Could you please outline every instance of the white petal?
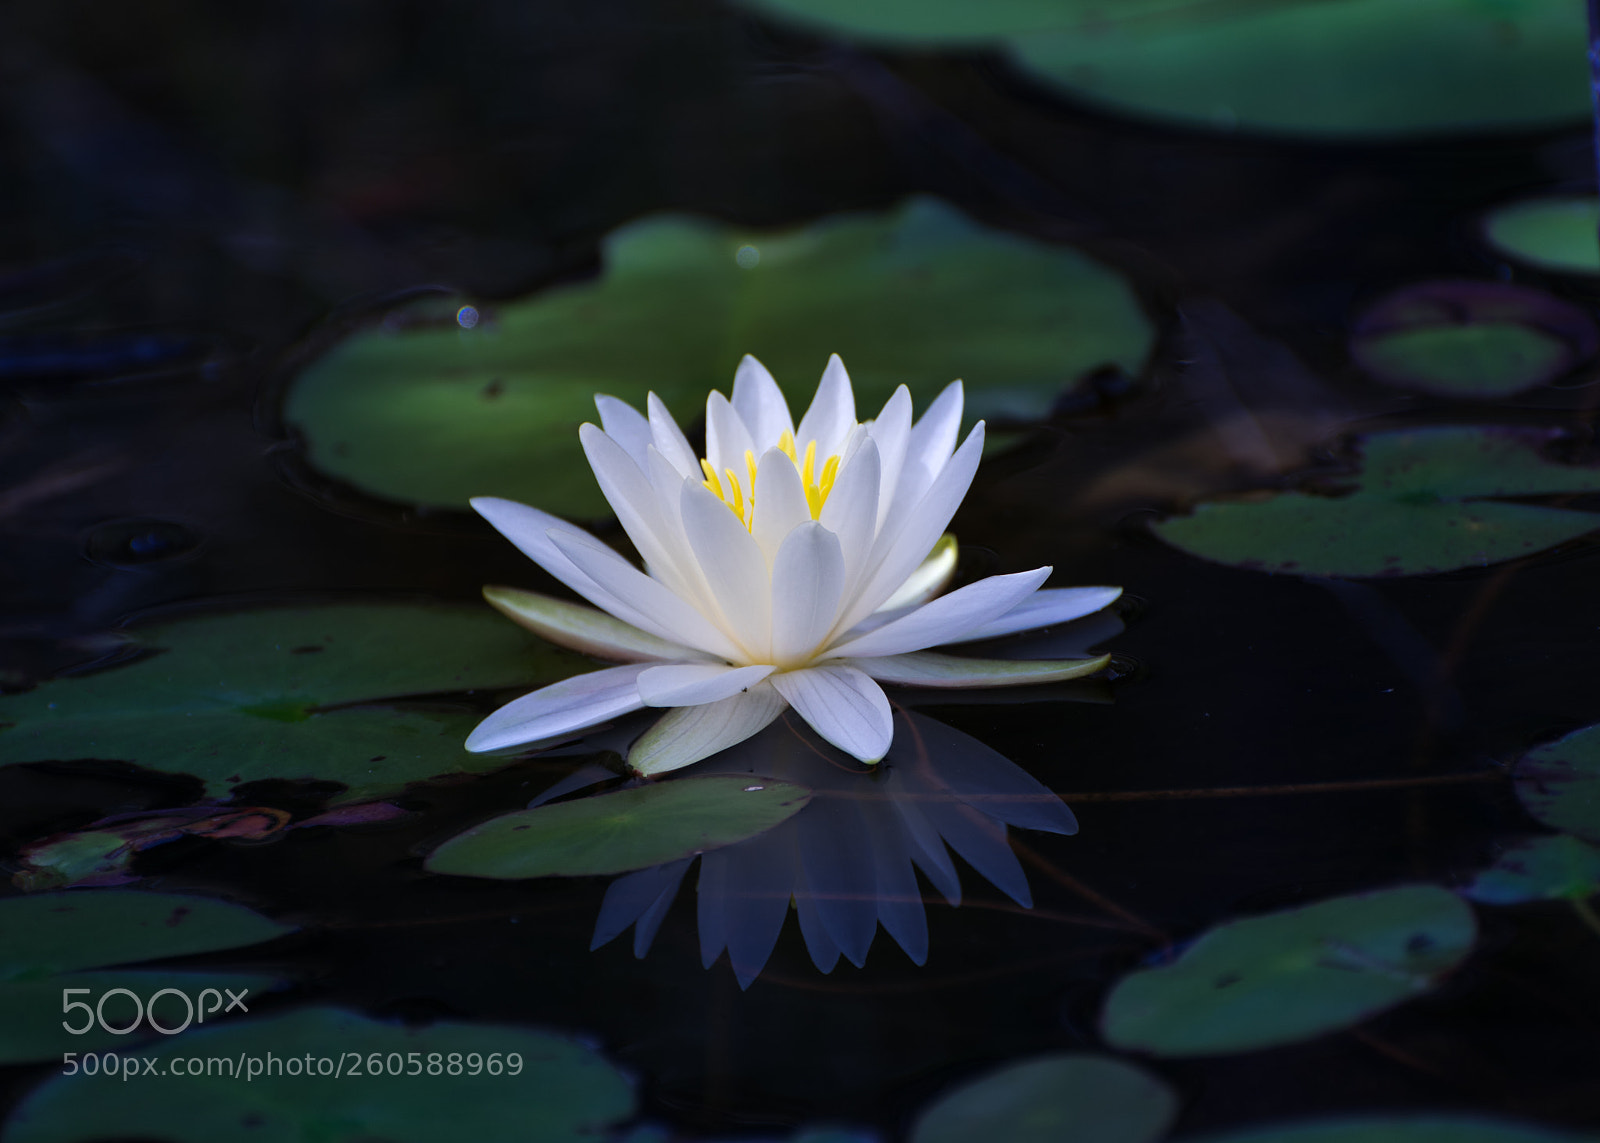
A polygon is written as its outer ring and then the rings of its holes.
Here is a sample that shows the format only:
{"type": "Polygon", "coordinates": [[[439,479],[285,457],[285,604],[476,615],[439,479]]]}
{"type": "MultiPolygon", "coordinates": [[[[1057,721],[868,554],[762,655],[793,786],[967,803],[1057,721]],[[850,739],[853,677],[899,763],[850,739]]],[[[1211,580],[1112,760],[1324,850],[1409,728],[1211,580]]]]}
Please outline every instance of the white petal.
{"type": "Polygon", "coordinates": [[[1101,610],[1120,596],[1123,589],[1119,587],[1078,587],[1058,589],[1043,589],[1026,598],[1009,612],[952,642],[968,642],[997,637],[1031,629],[1071,621],[1101,610]]]}
{"type": "Polygon", "coordinates": [[[912,401],[907,387],[902,385],[897,388],[876,419],[867,428],[879,451],[881,475],[876,526],[881,528],[890,506],[901,475],[911,434],[912,401]]]}
{"type": "Polygon", "coordinates": [[[854,398],[848,375],[838,356],[834,354],[830,358],[812,403],[796,431],[797,452],[802,456],[807,443],[813,440],[817,441],[817,458],[819,465],[827,457],[838,453],[848,433],[856,424],[854,398]]]}
{"type": "Polygon", "coordinates": [[[983,688],[1050,683],[1081,677],[1102,669],[1109,661],[1109,656],[1080,660],[1003,660],[962,658],[929,652],[911,652],[898,655],[836,660],[842,664],[856,667],[880,682],[901,685],[952,688],[983,688]]]}
{"type": "Polygon", "coordinates": [[[760,546],[728,507],[702,486],[686,482],[681,499],[685,533],[709,585],[712,597],[724,620],[724,630],[744,653],[725,656],[731,660],[766,661],[770,646],[770,574],[760,546]]]}
{"type": "Polygon", "coordinates": [[[732,469],[741,485],[748,481],[745,457],[746,452],[754,452],[755,444],[745,423],[731,404],[720,392],[714,391],[708,396],[706,416],[706,456],[722,481],[726,482],[725,469],[732,469]]]}
{"type": "Polygon", "coordinates": [[[654,445],[683,477],[699,476],[700,470],[698,459],[681,430],[662,401],[652,391],[647,398],[647,407],[654,445]]]}
{"type": "Polygon", "coordinates": [[[659,637],[704,651],[725,659],[737,657],[738,648],[700,612],[661,583],[638,571],[609,548],[585,534],[550,530],[551,542],[581,571],[602,588],[620,600],[624,610],[608,607],[615,615],[659,637]]]}
{"type": "Polygon", "coordinates": [[[812,519],[799,473],[789,456],[773,447],[759,459],[756,484],[755,503],[751,532],[770,564],[782,544],[793,528],[812,519]]]}
{"type": "Polygon", "coordinates": [[[886,754],[891,743],[893,730],[891,709],[880,687],[869,677],[855,668],[831,664],[824,666],[780,673],[771,677],[770,683],[824,739],[863,762],[876,762],[886,754]]]}
{"type": "Polygon", "coordinates": [[[821,524],[839,537],[846,573],[846,590],[852,594],[866,573],[872,553],[877,517],[877,500],[880,484],[880,463],[876,444],[864,435],[850,460],[842,464],[819,518],[821,524]]]}
{"type": "Polygon", "coordinates": [[[568,733],[644,707],[637,690],[637,678],[646,666],[630,664],[576,676],[537,690],[500,708],[481,722],[467,738],[466,749],[473,752],[498,750],[568,733]]]}
{"type": "Polygon", "coordinates": [[[756,665],[736,668],[723,664],[695,663],[680,663],[647,668],[638,678],[639,693],[646,706],[657,707],[694,706],[724,700],[750,688],[772,673],[774,669],[771,665],[756,665]]]}
{"type": "Polygon", "coordinates": [[[936,543],[934,549],[912,574],[877,610],[881,613],[920,605],[932,599],[947,587],[956,570],[959,554],[956,538],[951,533],[944,533],[936,543]]]}
{"type": "Polygon", "coordinates": [[[746,355],[739,364],[733,387],[732,404],[753,437],[758,454],[776,445],[785,431],[793,433],[794,427],[789,409],[780,389],[771,375],[753,356],[746,355]]]}
{"type": "Polygon", "coordinates": [[[698,574],[685,575],[683,545],[673,543],[676,537],[666,529],[654,487],[641,469],[616,440],[590,423],[580,426],[580,441],[600,488],[624,529],[651,571],[678,595],[693,599],[698,574]]]}
{"type": "Polygon", "coordinates": [[[896,499],[903,498],[907,504],[914,504],[925,492],[950,458],[956,445],[964,403],[964,393],[961,381],[955,381],[945,388],[912,429],[896,499]]]}
{"type": "Polygon", "coordinates": [[[536,593],[507,587],[485,586],[483,596],[490,604],[517,623],[555,644],[602,658],[625,662],[675,660],[695,657],[697,653],[684,646],[668,642],[634,627],[603,611],[536,593]]]}
{"type": "Polygon", "coordinates": [[[824,654],[826,658],[896,655],[959,639],[968,631],[990,622],[1013,608],[1041,585],[1051,572],[1049,566],[1026,572],[990,577],[956,590],[876,629],[846,640],[824,654]]]}
{"type": "Polygon", "coordinates": [[[747,739],[769,725],[787,705],[767,680],[720,702],[672,709],[634,744],[628,755],[628,766],[642,775],[654,775],[684,767],[747,739]]]}
{"type": "Polygon", "coordinates": [[[642,470],[645,466],[646,447],[652,442],[652,433],[648,420],[630,405],[616,398],[598,393],[594,399],[604,431],[619,443],[627,453],[642,470]]]}
{"type": "Polygon", "coordinates": [[[833,628],[845,583],[845,565],[838,537],[817,522],[809,521],[794,528],[782,545],[774,561],[772,577],[772,658],[778,662],[793,662],[814,651],[833,628]]]}

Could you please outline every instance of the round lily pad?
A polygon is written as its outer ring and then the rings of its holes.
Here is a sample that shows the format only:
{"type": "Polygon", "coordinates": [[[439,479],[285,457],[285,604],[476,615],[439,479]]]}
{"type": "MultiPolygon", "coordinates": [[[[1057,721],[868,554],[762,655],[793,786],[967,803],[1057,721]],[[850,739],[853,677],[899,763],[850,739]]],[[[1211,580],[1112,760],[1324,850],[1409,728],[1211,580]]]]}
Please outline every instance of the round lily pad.
{"type": "Polygon", "coordinates": [[[1217,1055],[1293,1043],[1350,1026],[1427,991],[1469,953],[1476,936],[1472,910],[1453,893],[1433,886],[1413,885],[1327,900],[1292,910],[1225,923],[1207,931],[1168,965],[1133,972],[1117,983],[1105,1003],[1100,1022],[1107,1041],[1117,1047],[1168,1056],[1217,1055]]]}
{"type": "Polygon", "coordinates": [[[1586,1143],[1593,1143],[1594,1136],[1576,1134],[1536,1125],[1462,1115],[1433,1114],[1406,1116],[1355,1116],[1254,1127],[1243,1131],[1194,1139],[1189,1143],[1586,1143]]]}
{"type": "Polygon", "coordinates": [[[1170,544],[1212,561],[1265,571],[1319,576],[1364,577],[1426,574],[1484,565],[1537,552],[1600,528],[1600,515],[1497,499],[1600,490],[1600,468],[1559,464],[1543,457],[1540,450],[1555,438],[1549,432],[1502,428],[1450,427],[1375,434],[1361,439],[1362,471],[1323,495],[1290,491],[1266,498],[1201,503],[1191,514],[1153,524],[1154,533],[1170,544]]]}
{"type": "Polygon", "coordinates": [[[311,463],[323,472],[378,496],[411,503],[459,507],[478,494],[508,497],[571,516],[596,516],[608,510],[580,449],[577,426],[596,419],[593,396],[605,392],[642,408],[647,391],[656,391],[683,425],[695,421],[711,388],[729,389],[740,356],[752,352],[772,371],[797,411],[808,401],[830,353],[839,353],[850,371],[861,415],[871,417],[901,382],[923,406],[950,380],[964,378],[971,415],[1042,416],[1060,391],[1104,364],[1137,373],[1151,344],[1152,328],[1125,280],[1073,249],[981,226],[934,199],[918,198],[886,213],[837,215],[793,231],[749,231],[698,218],[662,215],[613,232],[604,245],[604,273],[595,281],[552,289],[492,312],[467,331],[456,320],[386,323],[345,340],[293,381],[284,417],[302,433],[311,463]]]}
{"type": "Polygon", "coordinates": [[[1495,209],[1484,220],[1484,234],[1489,244],[1503,256],[1534,268],[1570,274],[1591,275],[1600,273],[1600,199],[1586,195],[1535,198],[1514,203],[1495,209]]]}
{"type": "Polygon", "coordinates": [[[1167,1085],[1141,1068],[1111,1057],[1060,1053],[1008,1065],[944,1095],[921,1112],[912,1131],[911,1143],[991,1143],[1002,1138],[1010,1143],[1048,1143],[1069,1138],[1074,1143],[1148,1143],[1163,1136],[1177,1114],[1177,1099],[1167,1085]]]}
{"type": "Polygon", "coordinates": [[[1404,288],[1382,299],[1361,317],[1352,335],[1351,354],[1368,372],[1389,383],[1449,397],[1496,400],[1548,382],[1595,355],[1600,343],[1593,321],[1582,309],[1539,290],[1506,283],[1459,280],[1426,282],[1404,288]]]}
{"type": "Polygon", "coordinates": [[[513,1027],[455,1022],[403,1028],[332,1008],[307,1008],[264,1019],[235,1021],[168,1039],[120,1057],[120,1066],[140,1068],[137,1080],[110,1082],[105,1075],[55,1075],[28,1095],[0,1135],[2,1143],[72,1143],[109,1137],[159,1138],[177,1143],[240,1139],[269,1143],[341,1143],[380,1139],[401,1143],[454,1143],[465,1138],[490,1143],[580,1143],[600,1137],[634,1110],[628,1081],[592,1049],[559,1036],[513,1027]],[[212,1064],[197,1073],[192,1061],[212,1064]]]}
{"type": "Polygon", "coordinates": [[[432,852],[425,865],[431,872],[505,879],[616,874],[666,863],[753,837],[789,818],[808,803],[812,793],[804,787],[771,779],[715,775],[671,780],[525,810],[495,818],[447,841],[432,852]]]}
{"type": "Polygon", "coordinates": [[[1548,899],[1582,899],[1600,893],[1600,849],[1574,837],[1562,835],[1528,839],[1508,847],[1491,867],[1481,872],[1462,891],[1464,896],[1484,904],[1505,905],[1548,899]]]}
{"type": "Polygon", "coordinates": [[[1174,4],[1164,13],[1115,16],[1093,24],[1086,19],[1048,31],[1021,34],[1008,41],[1011,57],[1026,73],[1074,95],[1127,112],[1204,126],[1328,137],[1369,138],[1508,130],[1581,122],[1590,115],[1584,7],[1569,0],[1406,0],[1290,0],[1267,4],[1174,4]]]}
{"type": "Polygon", "coordinates": [[[1528,753],[1514,766],[1513,775],[1517,795],[1531,815],[1548,826],[1600,844],[1600,725],[1584,728],[1528,753]]]}
{"type": "Polygon", "coordinates": [[[0,764],[90,758],[126,761],[203,778],[211,796],[225,795],[240,783],[267,778],[328,780],[345,784],[340,800],[368,800],[441,773],[497,769],[503,759],[467,753],[462,745],[478,718],[473,714],[410,709],[327,709],[331,707],[471,689],[543,684],[584,669],[588,661],[552,647],[484,607],[358,604],[196,615],[136,630],[133,641],[151,654],[110,670],[49,681],[26,693],[0,697],[0,764]]]}

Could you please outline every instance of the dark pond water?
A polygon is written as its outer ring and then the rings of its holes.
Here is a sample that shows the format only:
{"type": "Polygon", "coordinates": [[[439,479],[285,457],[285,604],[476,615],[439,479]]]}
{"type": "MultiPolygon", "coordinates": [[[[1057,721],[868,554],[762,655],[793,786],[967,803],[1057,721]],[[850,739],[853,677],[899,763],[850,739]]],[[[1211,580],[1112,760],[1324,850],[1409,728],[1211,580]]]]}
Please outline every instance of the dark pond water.
{"type": "MultiPolygon", "coordinates": [[[[1593,335],[1515,396],[1473,401],[1388,383],[1353,364],[1349,336],[1384,294],[1429,279],[1517,282],[1594,314],[1593,279],[1516,267],[1480,241],[1480,215],[1516,197],[1592,190],[1590,128],[1582,121],[1371,140],[1177,126],[1088,104],[1023,73],[992,45],[868,46],[714,2],[474,5],[50,6],[5,15],[0,232],[0,599],[5,609],[0,682],[0,842],[16,880],[0,906],[29,895],[27,847],[104,819],[220,803],[283,813],[169,837],[132,857],[123,891],[193,894],[245,905],[296,932],[168,951],[180,967],[268,972],[256,1016],[333,1006],[416,1029],[444,1021],[516,1026],[573,1036],[631,1077],[636,1104],[607,1120],[608,1139],[785,1138],[824,1123],[896,1141],[938,1097],[998,1067],[1057,1052],[1109,1055],[1149,1073],[1176,1096],[1172,1138],[1357,1113],[1446,1113],[1576,1130],[1600,1128],[1600,932],[1586,903],[1595,875],[1558,899],[1472,906],[1471,950],[1399,996],[1304,1034],[1227,1050],[1166,1052],[1113,1042],[1100,1020],[1113,985],[1223,922],[1407,884],[1462,889],[1518,839],[1552,833],[1519,802],[1511,769],[1527,751],[1600,720],[1594,673],[1600,550],[1582,528],[1510,560],[1375,578],[1306,562],[1280,575],[1202,558],[1158,538],[1149,525],[1214,497],[1300,488],[1310,472],[1348,489],[1359,435],[1455,424],[1525,429],[1551,464],[1593,463],[1593,335]],[[497,314],[597,275],[607,234],[660,211],[688,211],[756,232],[895,205],[931,195],[989,231],[1083,251],[1124,279],[1150,323],[1129,367],[1085,362],[1028,389],[1037,419],[1008,418],[955,521],[964,578],[1053,564],[1052,585],[1120,584],[1115,621],[1052,635],[1115,656],[1099,680],[981,696],[895,695],[1015,763],[1072,808],[1079,832],[1009,831],[1033,898],[1024,908],[961,860],[959,908],[925,878],[926,964],[879,931],[864,965],[819,972],[794,919],[747,990],[724,958],[703,968],[692,872],[642,959],[628,935],[589,951],[609,877],[495,881],[427,873],[427,852],[590,764],[622,772],[615,741],[475,765],[368,798],[403,810],[382,821],[303,828],[343,787],[282,777],[208,790],[193,762],[163,764],[182,732],[159,728],[150,751],[14,753],[25,695],[139,668],[112,632],[190,614],[370,601],[479,605],[484,583],[561,591],[487,525],[458,506],[383,496],[327,468],[284,404],[303,371],[392,311],[442,296],[497,314]]],[[[514,674],[461,685],[353,691],[329,706],[423,693],[428,714],[471,722],[531,686],[514,674]]],[[[205,1138],[215,1122],[171,1095],[164,1115],[81,1129],[24,1123],[0,1138],[205,1138]]],[[[423,1076],[406,1097],[434,1109],[498,1100],[530,1117],[557,1093],[430,1094],[423,1076]]],[[[63,1070],[53,1047],[0,1070],[8,1108],[63,1070]]],[[[308,1138],[451,1138],[368,1124],[336,1105],[308,1138]]],[[[1507,492],[1511,502],[1594,510],[1585,477],[1507,492]]],[[[817,816],[815,846],[868,862],[847,816],[817,816]]],[[[764,755],[728,767],[807,783],[867,781],[837,757],[822,778],[795,777],[764,755]]],[[[817,371],[779,378],[802,405],[831,343],[826,327],[800,339],[817,371]]],[[[1156,1139],[1115,1106],[1110,1129],[1060,1138],[1156,1139]]],[[[997,1098],[987,1129],[917,1138],[1007,1138],[1000,1115],[1021,1096],[997,1098]]],[[[903,744],[893,766],[941,765],[903,744]]],[[[1384,978],[1413,970],[1361,962],[1351,971],[1384,978]]],[[[81,1105],[124,1098],[85,1084],[81,1105]]]]}

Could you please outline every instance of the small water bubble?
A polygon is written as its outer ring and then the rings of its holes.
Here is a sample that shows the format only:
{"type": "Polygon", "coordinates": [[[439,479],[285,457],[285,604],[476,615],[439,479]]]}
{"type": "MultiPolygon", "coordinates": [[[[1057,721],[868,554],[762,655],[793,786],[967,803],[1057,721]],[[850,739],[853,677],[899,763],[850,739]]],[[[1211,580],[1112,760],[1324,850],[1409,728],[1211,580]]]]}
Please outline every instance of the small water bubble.
{"type": "Polygon", "coordinates": [[[748,270],[756,267],[760,260],[760,252],[754,245],[744,245],[739,248],[735,255],[735,261],[740,268],[748,270]]]}
{"type": "Polygon", "coordinates": [[[762,785],[752,785],[743,788],[745,792],[750,792],[761,791],[766,788],[762,785]]]}
{"type": "Polygon", "coordinates": [[[479,323],[480,315],[476,308],[470,305],[464,305],[457,310],[456,319],[458,325],[464,329],[472,329],[479,323]]]}

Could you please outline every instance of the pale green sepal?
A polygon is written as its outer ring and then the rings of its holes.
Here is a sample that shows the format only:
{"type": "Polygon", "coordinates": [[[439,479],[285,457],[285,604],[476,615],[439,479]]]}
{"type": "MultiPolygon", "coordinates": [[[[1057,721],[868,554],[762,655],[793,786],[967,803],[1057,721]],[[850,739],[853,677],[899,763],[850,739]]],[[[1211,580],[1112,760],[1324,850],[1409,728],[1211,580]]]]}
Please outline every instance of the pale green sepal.
{"type": "Polygon", "coordinates": [[[890,612],[926,603],[944,591],[954,576],[959,553],[956,537],[950,533],[944,533],[926,558],[904,583],[878,608],[878,612],[890,612]]]}
{"type": "Polygon", "coordinates": [[[966,658],[930,652],[912,652],[875,658],[841,659],[835,662],[855,667],[880,682],[901,685],[948,688],[987,688],[1059,682],[1094,674],[1109,665],[1110,655],[1074,660],[1005,660],[966,658]]]}
{"type": "Polygon", "coordinates": [[[482,595],[494,607],[513,621],[555,644],[603,659],[622,662],[695,659],[703,657],[688,649],[651,635],[598,609],[529,591],[500,586],[484,586],[482,595]]]}

